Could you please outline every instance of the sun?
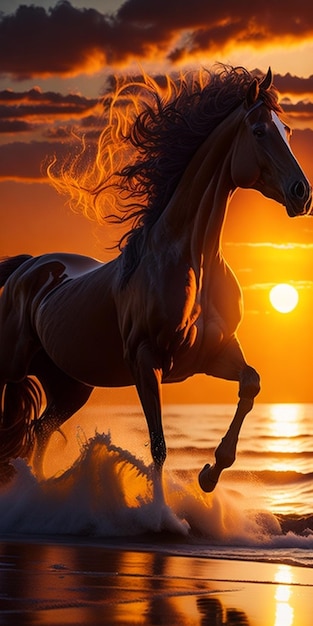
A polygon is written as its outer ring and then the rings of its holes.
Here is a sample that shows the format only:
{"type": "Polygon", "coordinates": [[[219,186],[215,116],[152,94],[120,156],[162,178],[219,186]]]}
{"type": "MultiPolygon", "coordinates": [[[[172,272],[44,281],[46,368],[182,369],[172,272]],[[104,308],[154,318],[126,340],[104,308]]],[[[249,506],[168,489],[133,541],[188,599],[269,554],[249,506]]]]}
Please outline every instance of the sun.
{"type": "Polygon", "coordinates": [[[297,306],[299,298],[299,294],[295,287],[289,284],[281,283],[276,285],[270,290],[269,297],[271,303],[274,309],[281,313],[288,313],[292,311],[297,306]]]}

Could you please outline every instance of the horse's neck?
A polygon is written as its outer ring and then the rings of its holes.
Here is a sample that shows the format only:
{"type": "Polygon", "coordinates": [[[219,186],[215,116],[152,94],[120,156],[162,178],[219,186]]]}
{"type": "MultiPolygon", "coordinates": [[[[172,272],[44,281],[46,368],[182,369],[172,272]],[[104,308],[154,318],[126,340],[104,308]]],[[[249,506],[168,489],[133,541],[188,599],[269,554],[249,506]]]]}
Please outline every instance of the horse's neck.
{"type": "Polygon", "coordinates": [[[165,235],[165,240],[172,241],[179,255],[185,256],[199,274],[203,266],[207,267],[220,251],[220,240],[228,202],[233,189],[231,177],[231,161],[233,140],[238,126],[233,114],[209,136],[196,153],[188,166],[170,202],[162,215],[160,226],[160,236],[165,235]]]}

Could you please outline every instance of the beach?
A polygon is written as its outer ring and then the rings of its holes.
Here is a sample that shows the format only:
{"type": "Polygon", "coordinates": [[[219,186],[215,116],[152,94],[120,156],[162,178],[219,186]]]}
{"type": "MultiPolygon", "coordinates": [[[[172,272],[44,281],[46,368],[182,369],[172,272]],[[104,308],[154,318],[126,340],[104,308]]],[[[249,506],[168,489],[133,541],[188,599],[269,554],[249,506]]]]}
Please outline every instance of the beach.
{"type": "Polygon", "coordinates": [[[159,538],[164,550],[160,552],[160,545],[156,542],[155,546],[107,546],[98,541],[96,543],[59,541],[1,541],[0,568],[1,583],[0,606],[0,623],[23,626],[32,624],[53,625],[141,625],[169,624],[183,626],[187,625],[311,626],[313,581],[312,569],[278,563],[266,563],[216,558],[203,558],[171,554],[171,549],[159,538]]]}
{"type": "Polygon", "coordinates": [[[178,406],[165,407],[164,421],[168,447],[168,456],[164,477],[165,503],[153,499],[153,484],[145,424],[139,409],[132,407],[111,407],[109,418],[100,406],[90,406],[67,426],[63,434],[57,433],[47,453],[46,478],[39,481],[23,459],[14,460],[15,476],[11,483],[0,490],[0,625],[133,625],[288,626],[311,626],[313,579],[312,453],[313,437],[310,432],[313,413],[313,405],[260,405],[244,427],[234,467],[223,474],[213,494],[204,494],[198,485],[197,475],[204,462],[211,461],[216,446],[228,425],[234,407],[228,405],[178,406]]]}

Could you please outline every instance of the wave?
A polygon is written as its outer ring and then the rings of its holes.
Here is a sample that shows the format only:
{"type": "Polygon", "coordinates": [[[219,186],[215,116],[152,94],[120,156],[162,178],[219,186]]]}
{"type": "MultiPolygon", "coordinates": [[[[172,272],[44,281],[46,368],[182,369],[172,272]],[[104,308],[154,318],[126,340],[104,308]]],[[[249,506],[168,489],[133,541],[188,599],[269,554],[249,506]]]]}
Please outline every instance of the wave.
{"type": "Polygon", "coordinates": [[[0,533],[10,535],[60,535],[110,538],[143,536],[168,533],[186,545],[242,546],[248,549],[280,548],[313,549],[313,516],[300,517],[276,516],[268,511],[255,509],[256,495],[254,483],[240,492],[240,484],[231,486],[219,485],[212,494],[205,494],[201,491],[195,473],[166,472],[164,482],[166,505],[160,495],[153,496],[154,485],[153,468],[134,456],[129,451],[113,445],[109,434],[98,434],[82,444],[79,457],[67,471],[46,480],[38,481],[25,461],[19,459],[13,462],[16,472],[11,484],[0,488],[0,533]]]}
{"type": "Polygon", "coordinates": [[[263,449],[259,450],[255,449],[251,449],[251,443],[249,449],[245,449],[243,445],[241,445],[241,454],[246,457],[268,458],[280,458],[291,461],[296,460],[300,458],[312,460],[312,453],[311,449],[298,451],[288,452],[290,451],[269,450],[263,449]]]}
{"type": "Polygon", "coordinates": [[[288,485],[300,485],[307,482],[313,483],[313,472],[304,473],[293,470],[253,470],[249,471],[243,470],[230,470],[227,475],[237,480],[250,480],[252,476],[254,480],[259,481],[269,486],[271,485],[275,486],[288,485]]]}
{"type": "MultiPolygon", "coordinates": [[[[253,443],[249,443],[249,447],[246,448],[243,441],[240,441],[240,454],[242,458],[249,459],[259,459],[261,463],[263,459],[274,459],[283,460],[287,462],[297,461],[300,459],[312,461],[312,452],[311,448],[307,450],[295,451],[286,451],[261,449],[257,449],[256,445],[253,449],[253,443]]],[[[172,442],[168,447],[168,451],[172,454],[179,453],[185,455],[199,455],[203,456],[214,455],[216,446],[205,445],[205,446],[193,443],[189,445],[182,445],[179,440],[187,438],[183,436],[175,436],[175,446],[172,442]]]]}

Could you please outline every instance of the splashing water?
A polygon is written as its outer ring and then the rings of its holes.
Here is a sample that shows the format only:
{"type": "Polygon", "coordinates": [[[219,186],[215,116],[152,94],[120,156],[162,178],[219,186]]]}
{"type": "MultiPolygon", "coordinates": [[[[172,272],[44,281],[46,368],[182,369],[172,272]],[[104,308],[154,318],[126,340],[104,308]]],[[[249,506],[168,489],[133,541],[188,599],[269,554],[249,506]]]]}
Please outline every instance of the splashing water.
{"type": "Polygon", "coordinates": [[[30,468],[21,458],[14,461],[16,476],[10,484],[0,490],[0,529],[1,533],[84,535],[108,537],[129,536],[166,531],[182,536],[204,539],[214,544],[255,546],[268,543],[282,534],[278,520],[270,513],[246,509],[248,501],[236,491],[219,486],[213,494],[205,494],[200,490],[195,477],[188,478],[171,473],[165,473],[165,496],[167,505],[153,497],[153,467],[139,460],[128,451],[114,445],[109,434],[97,434],[92,438],[81,444],[80,456],[69,469],[60,475],[38,482],[30,468]]]}
{"type": "Polygon", "coordinates": [[[82,445],[80,456],[69,469],[62,474],[39,482],[33,474],[30,467],[21,458],[11,462],[17,472],[12,482],[0,490],[0,533],[39,533],[114,536],[138,535],[145,532],[167,530],[184,534],[188,531],[185,522],[177,517],[169,507],[153,498],[153,477],[152,466],[147,466],[127,451],[115,446],[112,442],[109,434],[105,435],[96,434],[92,439],[82,445]]]}

